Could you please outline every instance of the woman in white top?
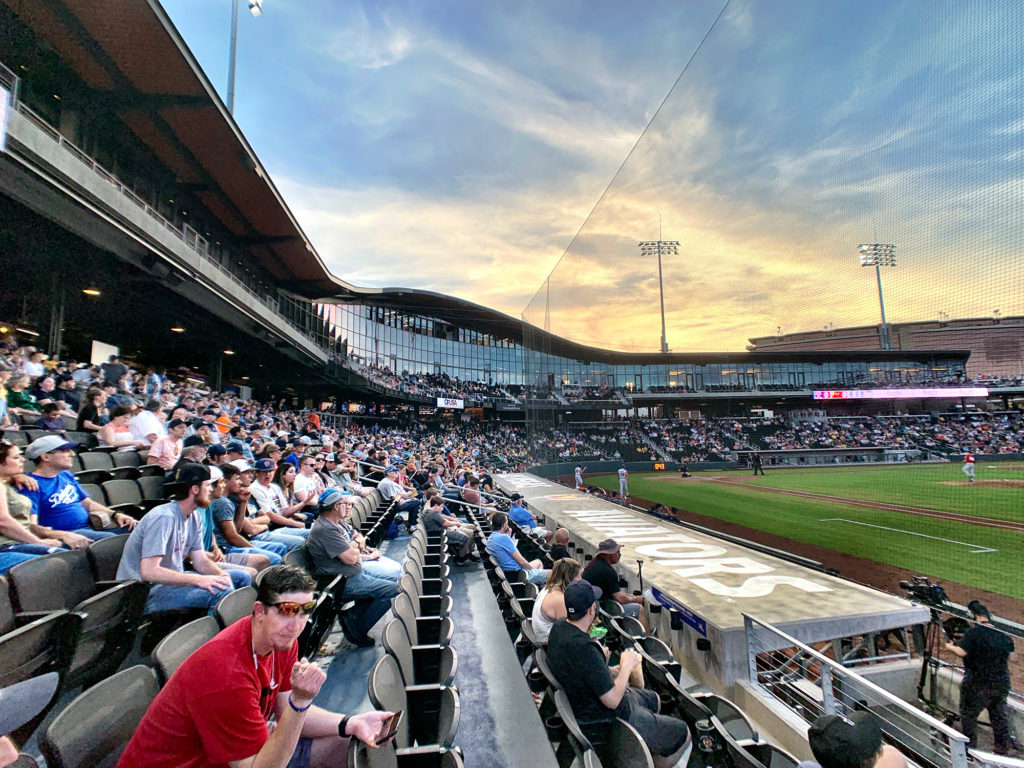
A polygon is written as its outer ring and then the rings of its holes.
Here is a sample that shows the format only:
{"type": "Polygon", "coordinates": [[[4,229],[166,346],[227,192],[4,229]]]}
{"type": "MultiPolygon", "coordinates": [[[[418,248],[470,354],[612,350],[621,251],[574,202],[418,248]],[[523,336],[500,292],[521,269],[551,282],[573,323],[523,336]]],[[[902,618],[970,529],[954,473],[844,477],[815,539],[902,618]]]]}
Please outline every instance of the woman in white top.
{"type": "Polygon", "coordinates": [[[581,578],[583,568],[575,559],[564,558],[554,562],[544,587],[539,593],[534,603],[531,624],[538,641],[545,645],[554,622],[567,616],[564,600],[564,590],[572,582],[581,578]]]}

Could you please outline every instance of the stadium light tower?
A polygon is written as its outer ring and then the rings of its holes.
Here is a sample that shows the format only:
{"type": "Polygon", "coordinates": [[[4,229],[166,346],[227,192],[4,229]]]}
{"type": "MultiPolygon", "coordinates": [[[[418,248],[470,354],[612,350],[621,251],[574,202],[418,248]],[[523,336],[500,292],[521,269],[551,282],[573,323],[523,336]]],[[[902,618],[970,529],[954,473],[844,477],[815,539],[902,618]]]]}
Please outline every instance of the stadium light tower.
{"type": "Polygon", "coordinates": [[[661,324],[661,350],[663,354],[669,352],[667,341],[664,302],[664,296],[662,262],[662,255],[678,255],[680,243],[676,241],[664,241],[660,239],[661,235],[659,222],[659,241],[646,241],[638,243],[642,256],[648,256],[657,255],[658,261],[661,324]]]}
{"type": "MultiPolygon", "coordinates": [[[[235,81],[237,39],[237,30],[239,10],[239,0],[232,0],[232,12],[229,54],[229,65],[227,91],[227,105],[229,113],[233,114],[235,81]]],[[[263,0],[248,0],[248,9],[255,18],[261,16],[263,0]]]]}
{"type": "Polygon", "coordinates": [[[891,349],[891,343],[889,329],[886,320],[880,267],[883,266],[896,267],[895,244],[875,244],[860,244],[858,248],[861,267],[875,267],[881,315],[881,337],[882,349],[887,350],[891,349]]]}

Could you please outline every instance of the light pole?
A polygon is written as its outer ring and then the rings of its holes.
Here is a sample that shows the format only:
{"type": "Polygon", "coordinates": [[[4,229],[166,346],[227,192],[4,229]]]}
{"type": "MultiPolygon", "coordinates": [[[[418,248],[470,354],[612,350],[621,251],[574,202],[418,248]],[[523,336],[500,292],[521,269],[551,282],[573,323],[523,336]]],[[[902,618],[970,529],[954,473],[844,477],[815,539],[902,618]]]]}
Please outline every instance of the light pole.
{"type": "MultiPolygon", "coordinates": [[[[227,105],[229,113],[233,114],[234,98],[238,19],[239,9],[239,0],[232,0],[232,7],[231,28],[229,50],[229,65],[227,91],[227,105]]],[[[248,0],[248,8],[254,17],[259,17],[262,12],[262,0],[248,0]]]]}
{"type": "Polygon", "coordinates": [[[875,244],[860,244],[858,248],[861,267],[875,267],[881,316],[881,342],[883,351],[891,349],[891,343],[889,329],[886,320],[882,284],[880,273],[880,266],[896,267],[895,244],[875,244]]]}
{"type": "Polygon", "coordinates": [[[638,243],[642,256],[648,256],[657,255],[658,261],[661,324],[661,350],[662,354],[670,352],[667,343],[664,298],[662,260],[662,255],[678,255],[679,241],[664,241],[660,239],[656,241],[646,241],[638,243]]]}

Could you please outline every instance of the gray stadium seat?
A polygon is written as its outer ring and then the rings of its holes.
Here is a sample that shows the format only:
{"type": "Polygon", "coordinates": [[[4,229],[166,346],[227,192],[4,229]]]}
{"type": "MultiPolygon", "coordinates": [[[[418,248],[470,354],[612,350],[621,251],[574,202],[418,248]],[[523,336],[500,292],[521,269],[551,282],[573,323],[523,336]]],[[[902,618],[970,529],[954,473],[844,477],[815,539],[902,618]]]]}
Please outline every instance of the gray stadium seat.
{"type": "Polygon", "coordinates": [[[126,544],[130,534],[122,534],[113,537],[109,537],[92,542],[86,551],[95,581],[116,581],[116,575],[125,544],[126,544]]]}
{"type": "Polygon", "coordinates": [[[603,768],[654,768],[653,758],[641,736],[634,728],[622,719],[618,719],[611,724],[609,731],[609,741],[602,747],[595,748],[600,757],[603,768]]]}
{"type": "Polygon", "coordinates": [[[456,652],[451,646],[441,647],[433,645],[427,646],[415,646],[411,644],[404,626],[399,619],[392,619],[385,627],[383,634],[383,644],[386,652],[395,658],[399,665],[405,685],[429,684],[451,685],[455,677],[458,665],[456,652]]]}
{"type": "Polygon", "coordinates": [[[418,616],[415,612],[414,605],[408,594],[401,592],[392,600],[392,611],[395,617],[401,621],[412,645],[435,645],[444,647],[450,644],[454,631],[454,627],[450,618],[438,616],[418,616]]]}
{"type": "Polygon", "coordinates": [[[375,708],[395,712],[402,710],[405,714],[394,742],[397,749],[427,745],[452,746],[458,726],[460,713],[458,693],[455,688],[438,685],[421,685],[405,687],[397,661],[389,654],[380,658],[371,671],[368,682],[368,694],[375,708]]]}
{"type": "Polygon", "coordinates": [[[140,581],[110,582],[96,582],[85,551],[69,550],[42,556],[18,564],[9,571],[14,596],[20,609],[26,611],[70,610],[84,615],[74,656],[65,684],[71,687],[90,684],[107,676],[117,669],[131,650],[148,593],[148,585],[140,581]]]}
{"type": "Polygon", "coordinates": [[[156,675],[152,669],[142,665],[137,665],[103,680],[76,698],[51,722],[39,740],[39,745],[49,768],[113,768],[142,717],[158,691],[156,675]]]}
{"type": "MultiPolygon", "coordinates": [[[[63,610],[38,614],[16,614],[9,600],[6,580],[0,577],[0,689],[51,672],[57,673],[63,683],[72,660],[82,620],[80,615],[63,610]]],[[[23,744],[32,734],[58,700],[59,688],[47,706],[36,716],[10,734],[16,743],[23,744]]]]}
{"type": "Polygon", "coordinates": [[[236,589],[221,599],[215,607],[214,614],[220,627],[225,628],[242,618],[251,615],[253,611],[253,607],[257,597],[257,590],[249,586],[240,589],[236,589]]]}
{"type": "Polygon", "coordinates": [[[221,628],[216,619],[210,616],[205,616],[188,623],[171,632],[158,643],[153,652],[152,656],[161,686],[165,684],[190,654],[217,635],[221,628]]]}
{"type": "Polygon", "coordinates": [[[109,470],[114,468],[114,463],[110,453],[91,451],[87,451],[78,454],[83,470],[109,470]]]}

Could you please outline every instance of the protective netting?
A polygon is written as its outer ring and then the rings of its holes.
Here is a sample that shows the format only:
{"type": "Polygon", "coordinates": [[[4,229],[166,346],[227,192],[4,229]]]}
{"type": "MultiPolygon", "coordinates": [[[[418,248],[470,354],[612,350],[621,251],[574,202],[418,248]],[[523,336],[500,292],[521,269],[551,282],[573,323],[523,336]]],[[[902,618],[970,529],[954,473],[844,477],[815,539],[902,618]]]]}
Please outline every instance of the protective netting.
{"type": "MultiPolygon", "coordinates": [[[[656,257],[642,257],[637,243],[660,238],[680,243],[679,254],[663,256],[668,347],[675,351],[741,350],[752,336],[879,323],[879,304],[874,269],[860,268],[857,250],[859,243],[895,244],[897,267],[881,269],[888,322],[1021,313],[1024,291],[1021,249],[1024,188],[1024,87],[1024,15],[1014,0],[930,3],[788,0],[769,3],[732,2],[722,13],[587,220],[523,313],[525,323],[582,343],[625,351],[659,351],[661,330],[656,257]]],[[[527,345],[545,349],[545,340],[527,328],[527,345]]],[[[527,352],[527,369],[543,372],[543,361],[527,352]]]]}

